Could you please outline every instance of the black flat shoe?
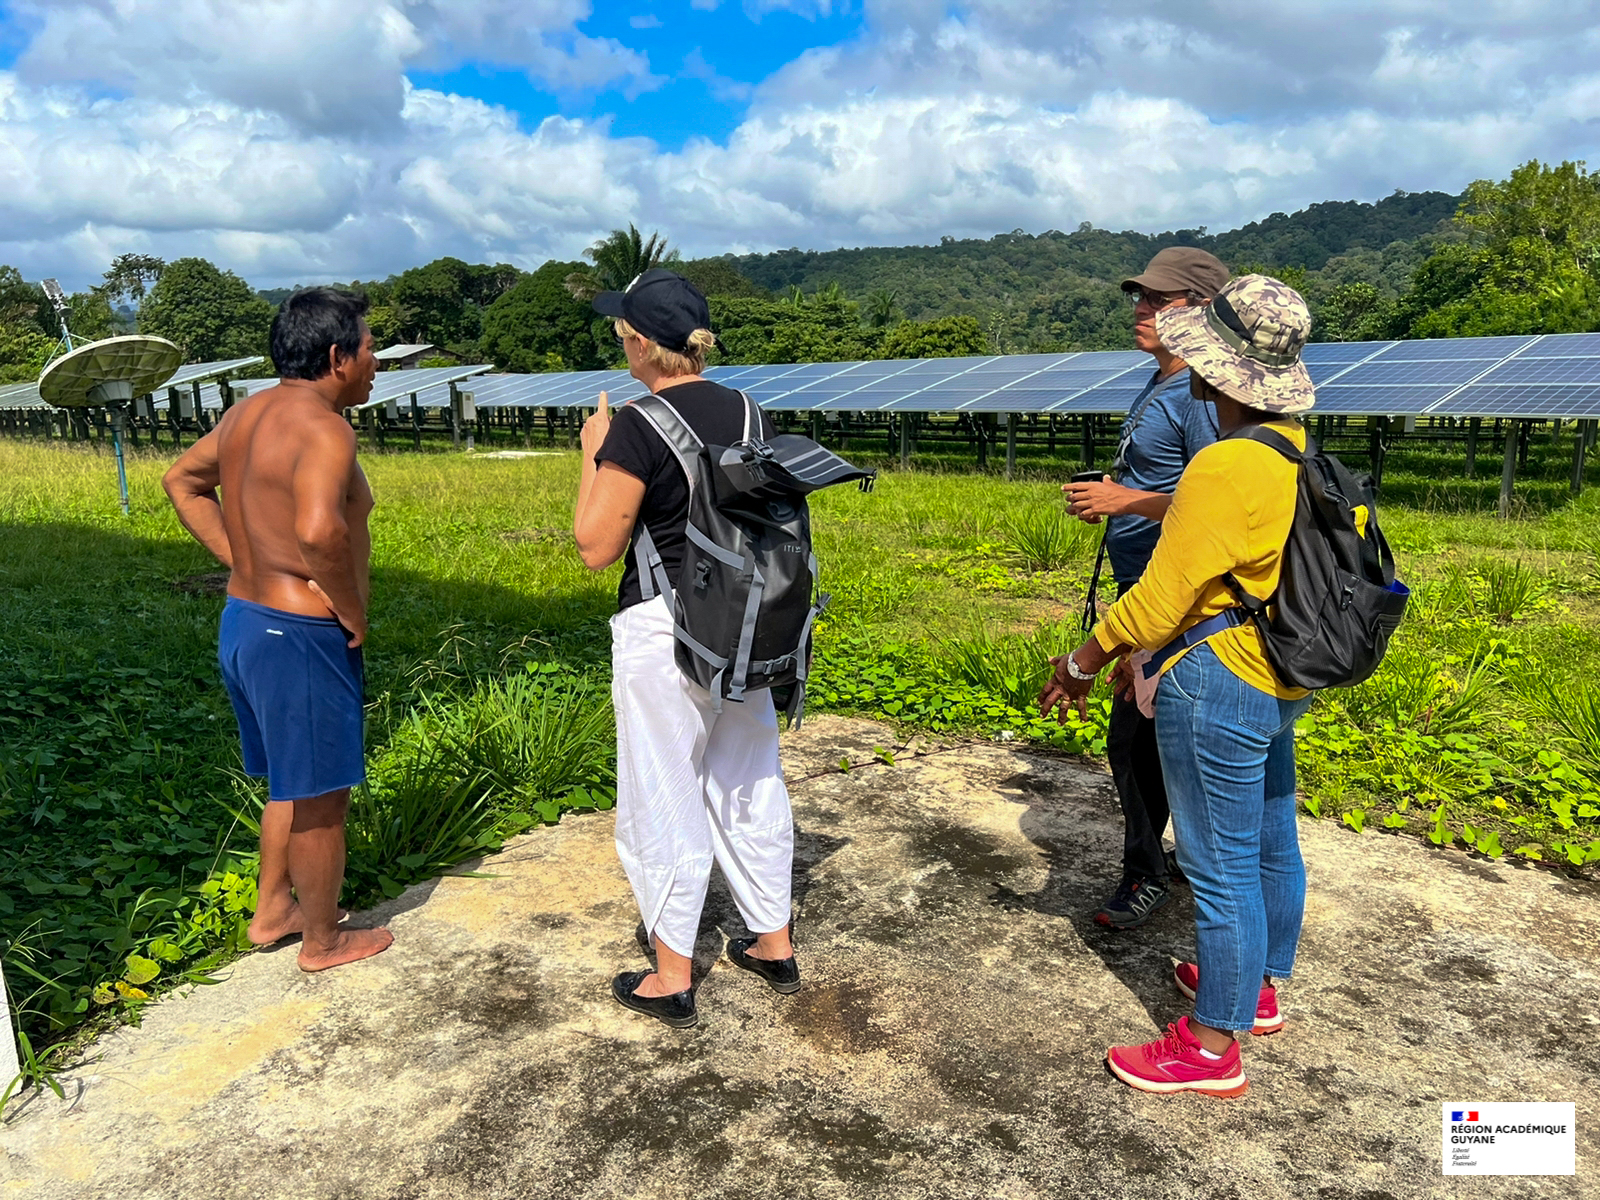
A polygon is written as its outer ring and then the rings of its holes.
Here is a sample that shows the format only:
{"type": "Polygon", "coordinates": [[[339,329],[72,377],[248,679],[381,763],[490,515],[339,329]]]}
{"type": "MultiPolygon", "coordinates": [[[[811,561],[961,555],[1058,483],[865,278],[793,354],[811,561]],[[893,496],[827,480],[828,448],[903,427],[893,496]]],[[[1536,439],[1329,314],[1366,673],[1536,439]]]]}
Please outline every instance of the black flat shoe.
{"type": "Polygon", "coordinates": [[[775,992],[786,995],[796,993],[801,987],[800,974],[795,957],[791,956],[783,960],[770,960],[753,957],[746,952],[758,942],[757,938],[730,939],[727,946],[727,955],[730,962],[763,978],[775,992]]]}
{"type": "Polygon", "coordinates": [[[637,971],[618,974],[612,981],[612,993],[615,1000],[628,1009],[653,1017],[674,1028],[693,1028],[698,1020],[692,989],[665,996],[653,997],[637,996],[634,991],[651,972],[637,971]]]}

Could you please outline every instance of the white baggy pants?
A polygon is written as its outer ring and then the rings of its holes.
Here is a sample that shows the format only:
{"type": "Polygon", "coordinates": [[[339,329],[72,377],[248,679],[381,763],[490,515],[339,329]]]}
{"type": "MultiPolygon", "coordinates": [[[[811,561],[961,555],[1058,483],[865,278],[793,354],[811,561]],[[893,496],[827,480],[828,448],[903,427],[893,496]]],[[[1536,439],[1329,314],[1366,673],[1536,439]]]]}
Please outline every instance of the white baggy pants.
{"type": "Polygon", "coordinates": [[[617,851],[638,903],[646,929],[677,954],[692,957],[713,860],[721,867],[746,926],[757,935],[782,929],[790,922],[794,835],[791,810],[779,757],[777,719],[770,691],[750,692],[744,702],[724,702],[721,713],[713,712],[710,693],[689,680],[676,666],[672,614],[667,598],[657,596],[613,616],[613,696],[618,736],[617,851]]]}

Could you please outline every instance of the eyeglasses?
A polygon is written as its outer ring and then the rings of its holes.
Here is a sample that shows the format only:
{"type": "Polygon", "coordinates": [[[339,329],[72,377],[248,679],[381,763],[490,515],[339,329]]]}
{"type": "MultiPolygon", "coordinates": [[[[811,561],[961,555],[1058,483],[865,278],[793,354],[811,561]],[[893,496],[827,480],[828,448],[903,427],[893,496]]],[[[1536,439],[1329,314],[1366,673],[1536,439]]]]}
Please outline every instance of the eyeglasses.
{"type": "Polygon", "coordinates": [[[1187,293],[1168,294],[1151,291],[1143,288],[1139,288],[1125,293],[1133,305],[1137,306],[1142,303],[1146,305],[1154,311],[1159,311],[1186,298],[1187,293]]]}

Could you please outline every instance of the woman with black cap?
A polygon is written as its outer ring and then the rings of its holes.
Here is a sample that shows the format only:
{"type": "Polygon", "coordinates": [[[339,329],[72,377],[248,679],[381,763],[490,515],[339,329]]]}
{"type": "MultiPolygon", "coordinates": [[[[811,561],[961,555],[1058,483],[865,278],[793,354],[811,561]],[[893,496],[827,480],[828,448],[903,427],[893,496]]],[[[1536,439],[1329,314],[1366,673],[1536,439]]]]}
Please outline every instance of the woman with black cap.
{"type": "MultiPolygon", "coordinates": [[[[677,579],[684,557],[691,484],[679,460],[648,418],[627,404],[611,415],[605,392],[582,431],[583,466],[573,528],[585,565],[601,571],[627,554],[613,627],[613,692],[618,738],[617,851],[635,895],[657,963],[654,972],[624,972],[611,985],[618,1003],[679,1028],[698,1023],[690,967],[713,860],[720,865],[752,938],[731,939],[727,957],[785,995],[799,990],[800,980],[789,933],[794,835],[789,800],[779,760],[777,719],[770,691],[760,691],[715,712],[710,693],[686,677],[676,665],[672,596],[661,594],[647,560],[652,546],[670,579],[677,579]]],[[[743,394],[703,378],[705,354],[715,343],[706,299],[687,279],[659,267],[641,274],[624,292],[603,292],[592,301],[596,311],[611,318],[633,377],[667,402],[705,444],[725,445],[776,432],[768,419],[743,394]]]]}

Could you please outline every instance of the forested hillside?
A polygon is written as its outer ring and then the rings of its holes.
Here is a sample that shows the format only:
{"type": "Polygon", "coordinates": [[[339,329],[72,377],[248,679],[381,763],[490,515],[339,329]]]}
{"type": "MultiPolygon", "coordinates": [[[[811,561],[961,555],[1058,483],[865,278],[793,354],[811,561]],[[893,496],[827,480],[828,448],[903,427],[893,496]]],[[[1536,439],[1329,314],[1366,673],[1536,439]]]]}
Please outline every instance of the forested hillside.
{"type": "MultiPolygon", "coordinates": [[[[446,360],[485,362],[514,371],[589,369],[621,362],[610,328],[589,307],[594,292],[625,287],[640,271],[663,264],[690,276],[711,299],[713,323],[725,348],[713,361],[743,364],[1126,348],[1130,343],[1128,302],[1118,285],[1163,247],[1181,244],[1209,248],[1237,273],[1260,269],[1299,287],[1312,307],[1314,339],[1340,340],[1600,330],[1600,179],[1578,162],[1550,166],[1534,160],[1499,181],[1476,180],[1460,198],[1439,192],[1397,193],[1374,204],[1334,200],[1216,234],[1200,228],[1153,234],[1080,227],[1071,233],[1014,231],[985,239],[944,239],[939,245],[781,252],[684,260],[671,245],[671,230],[618,229],[588,248],[580,262],[546,261],[534,270],[444,257],[380,279],[338,285],[363,291],[373,303],[368,318],[379,345],[431,342],[446,360]]],[[[69,298],[69,321],[81,338],[125,331],[133,314],[140,330],[173,338],[191,361],[264,353],[272,311],[289,289],[256,292],[247,281],[200,258],[162,259],[128,252],[115,258],[101,283],[69,298]]],[[[0,265],[0,382],[35,378],[60,338],[60,323],[38,284],[0,265]]]]}
{"type": "Polygon", "coordinates": [[[1291,276],[1316,305],[1341,284],[1365,282],[1393,300],[1449,225],[1461,198],[1440,192],[1396,193],[1376,204],[1329,200],[1293,214],[1278,213],[1235,230],[1213,235],[1202,228],[1155,234],[1097,229],[1085,224],[1072,233],[1015,231],[985,239],[944,239],[939,245],[808,251],[798,249],[720,259],[757,285],[777,294],[813,293],[835,284],[850,298],[892,294],[894,306],[907,318],[964,315],[976,317],[998,350],[1119,348],[1127,344],[1127,319],[1117,284],[1139,270],[1157,250],[1173,245],[1203,246],[1233,268],[1256,267],[1291,276]]]}

